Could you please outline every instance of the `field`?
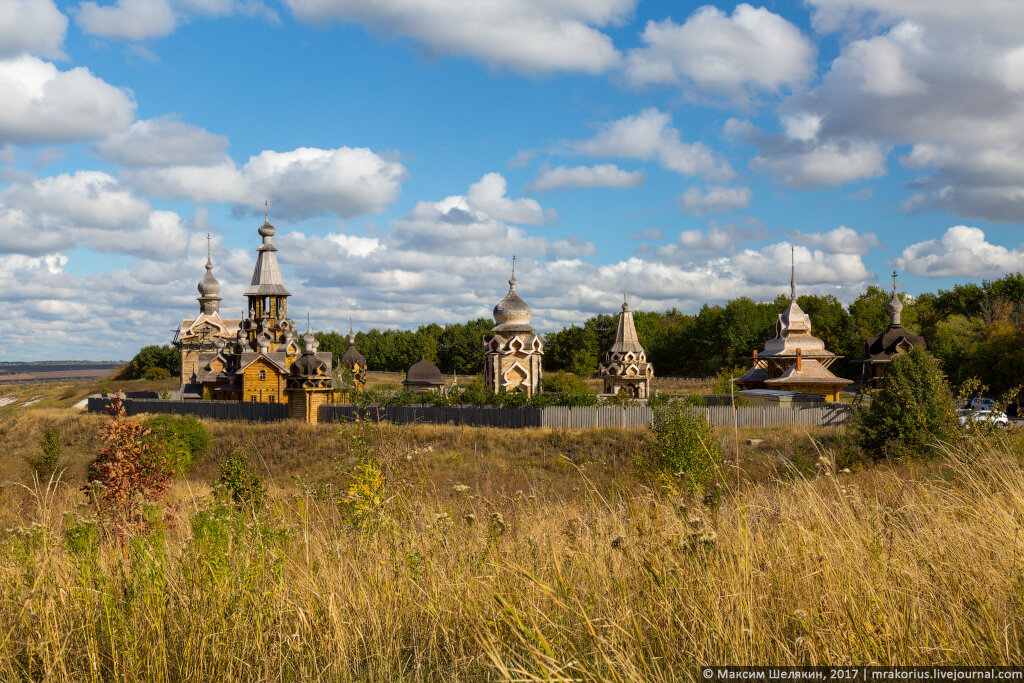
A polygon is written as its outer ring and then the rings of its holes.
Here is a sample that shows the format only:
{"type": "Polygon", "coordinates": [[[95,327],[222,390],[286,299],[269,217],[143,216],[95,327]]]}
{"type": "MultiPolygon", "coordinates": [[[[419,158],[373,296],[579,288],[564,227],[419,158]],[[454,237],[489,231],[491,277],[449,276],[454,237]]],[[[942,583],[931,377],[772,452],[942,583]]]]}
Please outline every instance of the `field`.
{"type": "Polygon", "coordinates": [[[1024,656],[1024,578],[1019,539],[1024,510],[1023,442],[1008,434],[957,441],[940,461],[843,467],[843,434],[834,430],[744,430],[738,449],[730,431],[718,435],[729,457],[717,477],[717,493],[700,498],[665,489],[633,470],[633,459],[652,440],[648,430],[522,431],[423,425],[407,426],[206,423],[213,447],[169,492],[166,522],[148,535],[97,542],[81,490],[87,463],[101,446],[98,428],[105,418],[67,410],[76,395],[19,408],[0,422],[0,463],[6,480],[0,498],[0,680],[338,681],[359,680],[687,680],[704,664],[1014,664],[1024,656]],[[211,485],[230,450],[239,448],[269,485],[270,501],[259,513],[237,511],[213,501],[211,485]],[[54,425],[63,445],[65,473],[59,483],[35,482],[23,457],[37,455],[44,423],[54,425]],[[370,496],[357,466],[368,459],[380,465],[384,483],[370,496]],[[352,490],[361,505],[339,504],[352,490]]]}

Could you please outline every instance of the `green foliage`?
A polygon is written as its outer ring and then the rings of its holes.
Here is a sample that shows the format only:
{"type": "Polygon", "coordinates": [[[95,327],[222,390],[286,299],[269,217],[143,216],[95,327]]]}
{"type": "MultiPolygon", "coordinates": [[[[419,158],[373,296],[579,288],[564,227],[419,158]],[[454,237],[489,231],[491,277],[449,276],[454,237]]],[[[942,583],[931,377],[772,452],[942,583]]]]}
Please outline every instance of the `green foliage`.
{"type": "Polygon", "coordinates": [[[566,394],[582,394],[593,393],[583,380],[579,376],[575,374],[560,370],[555,373],[543,376],[542,380],[542,384],[544,391],[566,394]]]}
{"type": "Polygon", "coordinates": [[[859,445],[869,457],[928,457],[937,454],[939,444],[953,438],[957,425],[953,399],[950,389],[935,359],[925,350],[916,348],[907,354],[896,358],[889,365],[881,381],[879,390],[869,405],[854,416],[851,425],[859,445]]]}
{"type": "Polygon", "coordinates": [[[718,372],[714,383],[712,387],[712,392],[717,395],[722,395],[729,396],[734,392],[732,380],[742,376],[747,372],[747,366],[735,366],[735,367],[723,369],[718,372]]]}
{"type": "Polygon", "coordinates": [[[637,458],[637,468],[653,474],[674,488],[678,481],[691,491],[698,492],[703,490],[712,480],[722,460],[721,450],[713,429],[703,417],[695,414],[686,406],[674,401],[655,408],[652,429],[656,438],[637,458]]]}
{"type": "Polygon", "coordinates": [[[171,376],[170,372],[165,368],[161,367],[150,367],[145,370],[142,375],[142,379],[153,381],[169,379],[171,376]]]}
{"type": "Polygon", "coordinates": [[[73,556],[81,558],[93,558],[98,553],[100,536],[99,524],[95,518],[83,518],[76,515],[65,514],[64,519],[65,524],[64,533],[65,543],[69,551],[73,556]]]}
{"type": "Polygon", "coordinates": [[[339,507],[353,526],[361,530],[366,530],[378,527],[387,520],[387,500],[384,495],[387,480],[380,465],[372,459],[365,458],[356,467],[351,475],[351,480],[345,495],[339,501],[339,507]]]}
{"type": "Polygon", "coordinates": [[[150,437],[163,445],[166,455],[172,464],[176,473],[180,475],[188,472],[199,457],[210,449],[212,441],[205,426],[192,415],[159,414],[147,418],[144,423],[150,430],[150,437]]]}
{"type": "Polygon", "coordinates": [[[244,454],[237,449],[231,451],[226,459],[220,466],[218,470],[218,476],[214,483],[215,494],[218,498],[227,502],[242,510],[251,510],[256,511],[262,508],[266,498],[267,492],[266,486],[258,472],[252,467],[244,454]]]}
{"type": "Polygon", "coordinates": [[[25,460],[39,480],[45,482],[50,480],[59,468],[63,453],[62,445],[59,433],[55,426],[50,423],[44,423],[42,427],[42,435],[40,439],[40,446],[41,454],[37,456],[26,456],[25,460]]]}
{"type": "Polygon", "coordinates": [[[129,380],[136,379],[164,379],[177,375],[180,371],[180,353],[178,349],[169,345],[150,345],[142,348],[131,361],[126,364],[117,377],[119,379],[129,380]],[[168,374],[154,377],[147,377],[146,373],[152,369],[163,369],[168,374]]]}

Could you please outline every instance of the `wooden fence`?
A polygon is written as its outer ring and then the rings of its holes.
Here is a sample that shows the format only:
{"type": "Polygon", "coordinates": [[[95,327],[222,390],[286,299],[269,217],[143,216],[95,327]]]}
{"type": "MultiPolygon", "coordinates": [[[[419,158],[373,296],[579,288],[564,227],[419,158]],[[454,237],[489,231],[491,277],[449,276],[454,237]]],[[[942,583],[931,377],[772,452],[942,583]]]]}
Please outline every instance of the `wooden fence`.
{"type": "Polygon", "coordinates": [[[402,423],[420,422],[438,424],[449,423],[468,426],[523,427],[541,426],[541,416],[543,409],[528,407],[497,407],[414,405],[398,405],[372,406],[361,408],[351,405],[324,404],[319,407],[319,422],[340,421],[351,421],[356,419],[402,423]]]}
{"type": "MultiPolygon", "coordinates": [[[[648,406],[532,407],[498,407],[407,405],[372,406],[363,408],[351,405],[327,404],[320,406],[319,418],[320,422],[363,420],[384,421],[402,424],[415,422],[513,428],[538,427],[573,429],[608,427],[643,427],[652,423],[653,411],[648,406]]],[[[287,406],[282,404],[250,403],[227,401],[191,401],[125,398],[123,402],[127,416],[149,413],[187,414],[219,420],[275,421],[288,419],[287,406]]],[[[820,407],[796,408],[773,406],[740,407],[735,410],[737,425],[767,427],[781,425],[837,426],[849,417],[850,407],[844,404],[828,404],[820,407]]],[[[733,409],[729,406],[690,407],[694,413],[701,415],[713,426],[733,426],[733,409]]],[[[106,397],[90,397],[87,404],[89,412],[105,412],[110,399],[106,397]]]]}
{"type": "MultiPolygon", "coordinates": [[[[288,419],[288,412],[286,404],[257,403],[229,401],[193,401],[123,398],[122,402],[127,416],[133,416],[144,413],[157,413],[186,414],[200,417],[223,420],[240,420],[270,422],[288,419]]],[[[106,412],[110,401],[109,397],[89,397],[88,402],[88,412],[106,412]]]]}
{"type": "MultiPolygon", "coordinates": [[[[521,407],[509,408],[461,406],[373,406],[361,409],[351,405],[322,405],[318,419],[323,422],[359,419],[400,423],[419,422],[441,424],[448,423],[471,426],[516,427],[536,426],[561,429],[575,429],[605,427],[647,427],[653,419],[653,410],[645,406],[550,407],[542,408],[521,407]]],[[[735,410],[737,426],[768,426],[782,425],[837,426],[846,420],[851,409],[846,404],[830,404],[825,406],[808,408],[794,408],[774,406],[740,407],[735,410]]],[[[729,406],[690,407],[695,414],[702,415],[713,426],[733,426],[733,409],[729,406]]]]}

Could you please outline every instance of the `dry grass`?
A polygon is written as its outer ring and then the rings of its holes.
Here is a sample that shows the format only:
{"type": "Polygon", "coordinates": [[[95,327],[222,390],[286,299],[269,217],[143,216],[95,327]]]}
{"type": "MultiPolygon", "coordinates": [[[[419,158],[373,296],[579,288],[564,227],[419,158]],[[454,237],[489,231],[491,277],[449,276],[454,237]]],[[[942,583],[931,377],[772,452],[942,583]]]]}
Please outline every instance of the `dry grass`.
{"type": "MultiPolygon", "coordinates": [[[[0,490],[0,514],[9,529],[0,540],[0,680],[248,681],[277,680],[678,680],[693,677],[699,664],[982,664],[1012,664],[1024,657],[1024,581],[1018,536],[1024,512],[1024,470],[1011,437],[959,444],[944,462],[930,465],[881,465],[846,474],[836,473],[826,432],[761,433],[763,444],[743,448],[741,468],[724,468],[720,501],[669,495],[635,480],[626,462],[611,463],[610,449],[642,447],[644,432],[568,433],[435,427],[394,428],[214,424],[215,452],[172,491],[171,524],[162,534],[73,554],[65,537],[67,511],[80,513],[76,476],[54,487],[11,484],[0,490]],[[357,531],[331,497],[311,495],[289,482],[295,474],[343,485],[359,453],[371,453],[389,475],[379,524],[357,531]],[[259,517],[212,512],[208,483],[218,458],[238,445],[273,482],[273,505],[259,517]],[[793,446],[815,453],[808,464],[793,446]]],[[[92,448],[97,417],[40,413],[21,415],[3,438],[7,459],[41,418],[54,419],[82,458],[92,448]]]]}

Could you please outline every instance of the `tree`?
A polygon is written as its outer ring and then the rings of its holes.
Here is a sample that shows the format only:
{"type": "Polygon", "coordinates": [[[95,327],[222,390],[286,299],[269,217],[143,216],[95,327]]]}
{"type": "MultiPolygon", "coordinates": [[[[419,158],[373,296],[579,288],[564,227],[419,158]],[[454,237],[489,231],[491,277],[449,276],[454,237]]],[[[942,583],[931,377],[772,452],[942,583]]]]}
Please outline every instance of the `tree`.
{"type": "Polygon", "coordinates": [[[923,349],[916,347],[906,354],[895,358],[889,365],[880,383],[880,389],[866,409],[860,410],[850,422],[857,441],[870,457],[928,457],[937,454],[941,443],[949,440],[954,435],[957,424],[952,393],[934,357],[923,349]]]}
{"type": "Polygon", "coordinates": [[[148,370],[159,367],[167,372],[167,377],[174,376],[180,373],[180,352],[175,347],[168,345],[151,345],[142,348],[131,361],[126,364],[119,374],[117,378],[127,380],[143,378],[148,370]]]}

